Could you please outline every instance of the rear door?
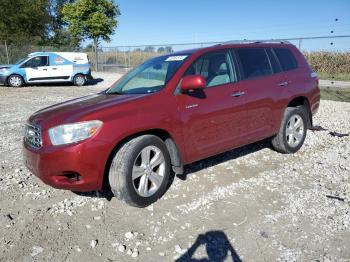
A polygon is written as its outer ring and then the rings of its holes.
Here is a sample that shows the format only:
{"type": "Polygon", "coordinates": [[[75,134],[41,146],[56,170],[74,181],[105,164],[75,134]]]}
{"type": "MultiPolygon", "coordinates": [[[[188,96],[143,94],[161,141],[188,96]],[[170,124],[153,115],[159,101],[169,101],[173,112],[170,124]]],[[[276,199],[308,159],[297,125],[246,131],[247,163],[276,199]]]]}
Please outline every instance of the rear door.
{"type": "Polygon", "coordinates": [[[234,84],[236,77],[232,67],[231,58],[228,51],[218,51],[206,54],[197,59],[189,68],[184,75],[201,75],[207,80],[207,87],[203,90],[199,90],[188,93],[182,93],[177,96],[181,117],[183,124],[183,133],[186,143],[186,149],[187,157],[190,162],[222,152],[233,147],[236,141],[241,134],[240,129],[245,118],[244,103],[242,99],[233,99],[232,95],[234,91],[234,84]]]}
{"type": "Polygon", "coordinates": [[[73,74],[73,63],[57,54],[51,54],[50,57],[51,70],[51,74],[52,80],[57,81],[66,81],[70,79],[70,78],[73,74]]]}
{"type": "Polygon", "coordinates": [[[24,63],[21,67],[25,69],[26,76],[27,80],[27,82],[44,81],[50,80],[51,74],[50,69],[49,60],[48,56],[35,56],[24,63]]]}
{"type": "Polygon", "coordinates": [[[307,73],[305,76],[305,70],[298,70],[298,64],[296,59],[293,54],[289,48],[273,48],[273,52],[274,52],[280,64],[282,69],[285,73],[284,74],[284,80],[280,87],[282,87],[291,93],[293,93],[291,91],[295,90],[298,88],[304,89],[304,80],[307,75],[308,77],[307,73]]]}
{"type": "Polygon", "coordinates": [[[237,82],[237,88],[244,93],[245,99],[245,106],[247,113],[245,130],[247,143],[257,141],[270,136],[274,134],[276,127],[276,120],[279,110],[277,105],[280,101],[279,86],[284,80],[283,75],[276,60],[270,57],[271,50],[267,48],[238,48],[233,50],[233,54],[236,58],[239,64],[241,81],[237,82]]]}

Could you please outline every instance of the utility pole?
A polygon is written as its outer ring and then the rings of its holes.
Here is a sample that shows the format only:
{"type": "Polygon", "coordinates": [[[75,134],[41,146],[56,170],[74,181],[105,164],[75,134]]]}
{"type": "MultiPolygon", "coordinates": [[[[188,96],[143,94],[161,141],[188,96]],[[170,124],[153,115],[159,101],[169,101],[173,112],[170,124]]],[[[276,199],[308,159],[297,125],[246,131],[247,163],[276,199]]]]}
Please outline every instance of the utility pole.
{"type": "Polygon", "coordinates": [[[7,64],[10,64],[9,59],[8,49],[6,40],[4,40],[6,53],[7,59],[7,64]]]}
{"type": "Polygon", "coordinates": [[[94,39],[95,56],[96,66],[95,64],[95,69],[98,73],[99,69],[99,66],[98,61],[99,63],[98,58],[98,39],[96,36],[94,39]]]}

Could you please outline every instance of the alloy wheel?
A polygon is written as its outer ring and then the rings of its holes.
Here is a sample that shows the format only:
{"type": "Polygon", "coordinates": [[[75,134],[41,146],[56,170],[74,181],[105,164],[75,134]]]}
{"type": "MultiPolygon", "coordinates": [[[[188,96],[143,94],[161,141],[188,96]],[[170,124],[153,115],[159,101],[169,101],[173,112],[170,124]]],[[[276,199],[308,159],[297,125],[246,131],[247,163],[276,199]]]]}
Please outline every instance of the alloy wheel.
{"type": "Polygon", "coordinates": [[[294,114],[289,119],[286,126],[286,136],[287,142],[290,147],[297,147],[303,139],[304,135],[304,124],[303,120],[300,115],[294,114]]]}
{"type": "Polygon", "coordinates": [[[158,147],[154,146],[147,146],[141,150],[134,163],[132,171],[132,182],[135,189],[138,194],[143,197],[149,197],[156,193],[162,184],[165,174],[165,161],[164,156],[162,152],[158,147]]]}

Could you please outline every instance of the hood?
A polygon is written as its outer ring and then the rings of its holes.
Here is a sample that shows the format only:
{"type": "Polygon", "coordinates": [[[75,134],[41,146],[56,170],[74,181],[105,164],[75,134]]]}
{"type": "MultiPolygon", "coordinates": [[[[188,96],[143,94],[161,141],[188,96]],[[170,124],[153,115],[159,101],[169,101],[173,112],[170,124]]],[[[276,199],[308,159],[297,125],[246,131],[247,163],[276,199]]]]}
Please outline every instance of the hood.
{"type": "Polygon", "coordinates": [[[31,116],[28,120],[28,122],[34,124],[43,126],[44,125],[52,126],[53,125],[69,123],[80,121],[85,117],[88,118],[88,116],[102,110],[108,109],[116,106],[126,102],[134,100],[143,96],[147,96],[147,94],[119,95],[108,95],[104,93],[99,94],[91,95],[71,100],[48,107],[38,111],[31,116]]]}
{"type": "Polygon", "coordinates": [[[13,64],[2,64],[1,66],[0,64],[0,69],[9,68],[13,66],[13,64]]]}

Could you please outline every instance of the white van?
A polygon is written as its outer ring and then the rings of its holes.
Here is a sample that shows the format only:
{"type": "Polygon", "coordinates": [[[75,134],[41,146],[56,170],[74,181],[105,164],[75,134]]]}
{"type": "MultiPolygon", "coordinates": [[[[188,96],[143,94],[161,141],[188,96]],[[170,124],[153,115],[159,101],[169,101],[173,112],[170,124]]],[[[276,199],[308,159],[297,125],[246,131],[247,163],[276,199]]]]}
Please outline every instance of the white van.
{"type": "Polygon", "coordinates": [[[29,54],[27,58],[22,59],[13,65],[0,65],[0,84],[6,84],[13,87],[19,87],[26,83],[66,82],[70,82],[78,86],[83,86],[91,76],[91,68],[87,54],[83,53],[69,52],[36,52],[29,54]]]}

